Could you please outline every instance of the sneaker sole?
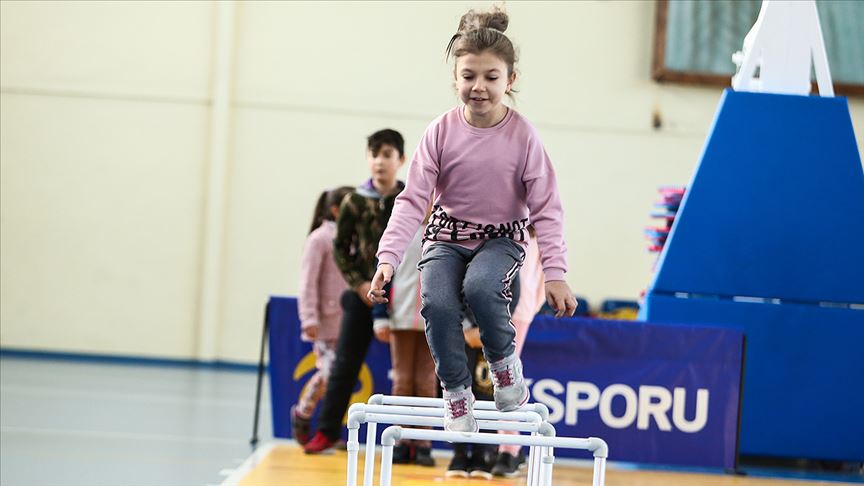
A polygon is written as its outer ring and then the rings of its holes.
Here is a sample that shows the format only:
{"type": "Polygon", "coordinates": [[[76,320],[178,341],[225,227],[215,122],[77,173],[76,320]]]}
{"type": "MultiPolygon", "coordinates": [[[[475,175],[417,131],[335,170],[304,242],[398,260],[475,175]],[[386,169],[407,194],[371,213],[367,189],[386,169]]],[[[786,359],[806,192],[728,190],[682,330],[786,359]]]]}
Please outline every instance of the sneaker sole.
{"type": "Polygon", "coordinates": [[[479,471],[473,471],[468,475],[472,478],[480,478],[488,480],[492,480],[493,476],[491,472],[479,471]]]}
{"type": "MultiPolygon", "coordinates": [[[[526,387],[526,391],[525,395],[522,399],[519,404],[511,407],[506,407],[498,409],[499,411],[504,412],[508,412],[515,411],[524,406],[528,402],[530,397],[530,393],[526,387]]],[[[497,408],[497,403],[496,406],[497,408]]]]}
{"type": "Polygon", "coordinates": [[[457,470],[459,471],[449,471],[445,472],[445,477],[451,477],[468,478],[469,474],[465,471],[457,470]]]}

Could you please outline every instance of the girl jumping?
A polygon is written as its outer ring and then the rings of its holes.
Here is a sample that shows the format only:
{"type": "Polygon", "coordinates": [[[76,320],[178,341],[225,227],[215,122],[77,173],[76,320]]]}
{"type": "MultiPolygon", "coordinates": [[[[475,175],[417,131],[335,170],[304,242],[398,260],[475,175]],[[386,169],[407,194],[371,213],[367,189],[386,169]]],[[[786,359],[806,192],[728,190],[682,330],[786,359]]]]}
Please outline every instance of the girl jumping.
{"type": "Polygon", "coordinates": [[[424,253],[420,262],[422,310],[428,342],[444,392],[446,430],[472,432],[479,430],[474,416],[471,377],[467,368],[461,323],[465,303],[471,308],[479,326],[484,353],[490,365],[496,408],[511,412],[527,402],[529,394],[515,346],[516,331],[510,317],[511,285],[524,259],[529,223],[536,229],[545,276],[546,298],[560,316],[572,316],[577,304],[564,278],[567,267],[562,223],[563,213],[553,168],[535,128],[521,115],[503,103],[504,95],[510,95],[516,78],[514,46],[504,33],[509,23],[507,14],[495,7],[491,12],[470,11],[461,18],[457,32],[451,39],[446,55],[455,57],[455,85],[462,104],[435,119],[426,130],[411,162],[406,188],[396,200],[392,216],[379,245],[377,270],[368,297],[378,302],[387,302],[382,286],[391,279],[432,198],[433,211],[424,233],[424,253]]]}

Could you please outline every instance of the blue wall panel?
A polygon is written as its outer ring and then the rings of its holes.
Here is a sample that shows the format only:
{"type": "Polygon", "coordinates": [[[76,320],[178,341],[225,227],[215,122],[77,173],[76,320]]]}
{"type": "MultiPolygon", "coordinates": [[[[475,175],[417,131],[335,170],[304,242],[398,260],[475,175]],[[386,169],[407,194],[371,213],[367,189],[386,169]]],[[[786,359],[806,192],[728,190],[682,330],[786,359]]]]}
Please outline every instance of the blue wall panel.
{"type": "Polygon", "coordinates": [[[741,439],[741,454],[864,461],[864,311],[864,176],[846,99],[736,92],[726,89],[697,168],[660,259],[655,279],[648,293],[644,315],[650,322],[706,323],[742,329],[747,337],[741,439]],[[740,296],[764,299],[762,303],[741,302],[740,296]]]}
{"type": "Polygon", "coordinates": [[[677,217],[660,262],[653,289],[660,292],[686,292],[717,295],[735,295],[796,300],[864,303],[864,174],[854,135],[846,99],[734,92],[725,91],[700,162],[677,217]]]}
{"type": "Polygon", "coordinates": [[[686,299],[654,294],[648,297],[647,308],[653,322],[699,322],[741,330],[746,336],[746,349],[740,446],[741,454],[857,461],[864,461],[864,337],[864,310],[829,308],[795,304],[775,305],[694,298],[686,299]]]}

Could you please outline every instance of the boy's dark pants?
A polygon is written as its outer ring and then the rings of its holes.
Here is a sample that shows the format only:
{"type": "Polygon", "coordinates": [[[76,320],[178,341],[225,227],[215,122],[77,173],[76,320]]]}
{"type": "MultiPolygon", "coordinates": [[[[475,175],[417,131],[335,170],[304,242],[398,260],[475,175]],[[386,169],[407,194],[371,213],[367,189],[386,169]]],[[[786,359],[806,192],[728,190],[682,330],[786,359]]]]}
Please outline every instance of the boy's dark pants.
{"type": "Polygon", "coordinates": [[[343,420],[360,371],[373,337],[373,323],[371,310],[354,290],[347,290],[342,294],[341,301],[343,315],[335,360],[331,369],[331,373],[319,416],[319,431],[329,439],[334,441],[339,438],[343,420]]]}

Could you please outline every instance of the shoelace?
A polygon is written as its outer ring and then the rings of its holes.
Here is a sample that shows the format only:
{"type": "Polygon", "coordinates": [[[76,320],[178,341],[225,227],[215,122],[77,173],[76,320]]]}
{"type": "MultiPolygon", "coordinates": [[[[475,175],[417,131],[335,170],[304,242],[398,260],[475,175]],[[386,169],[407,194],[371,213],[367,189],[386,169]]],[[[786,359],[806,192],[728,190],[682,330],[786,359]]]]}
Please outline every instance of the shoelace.
{"type": "Polygon", "coordinates": [[[513,375],[510,367],[505,368],[505,369],[494,372],[495,378],[497,383],[499,387],[504,387],[513,385],[513,375]]]}
{"type": "Polygon", "coordinates": [[[467,414],[467,400],[464,398],[456,400],[447,400],[447,406],[451,417],[455,419],[463,416],[467,414]]]}

